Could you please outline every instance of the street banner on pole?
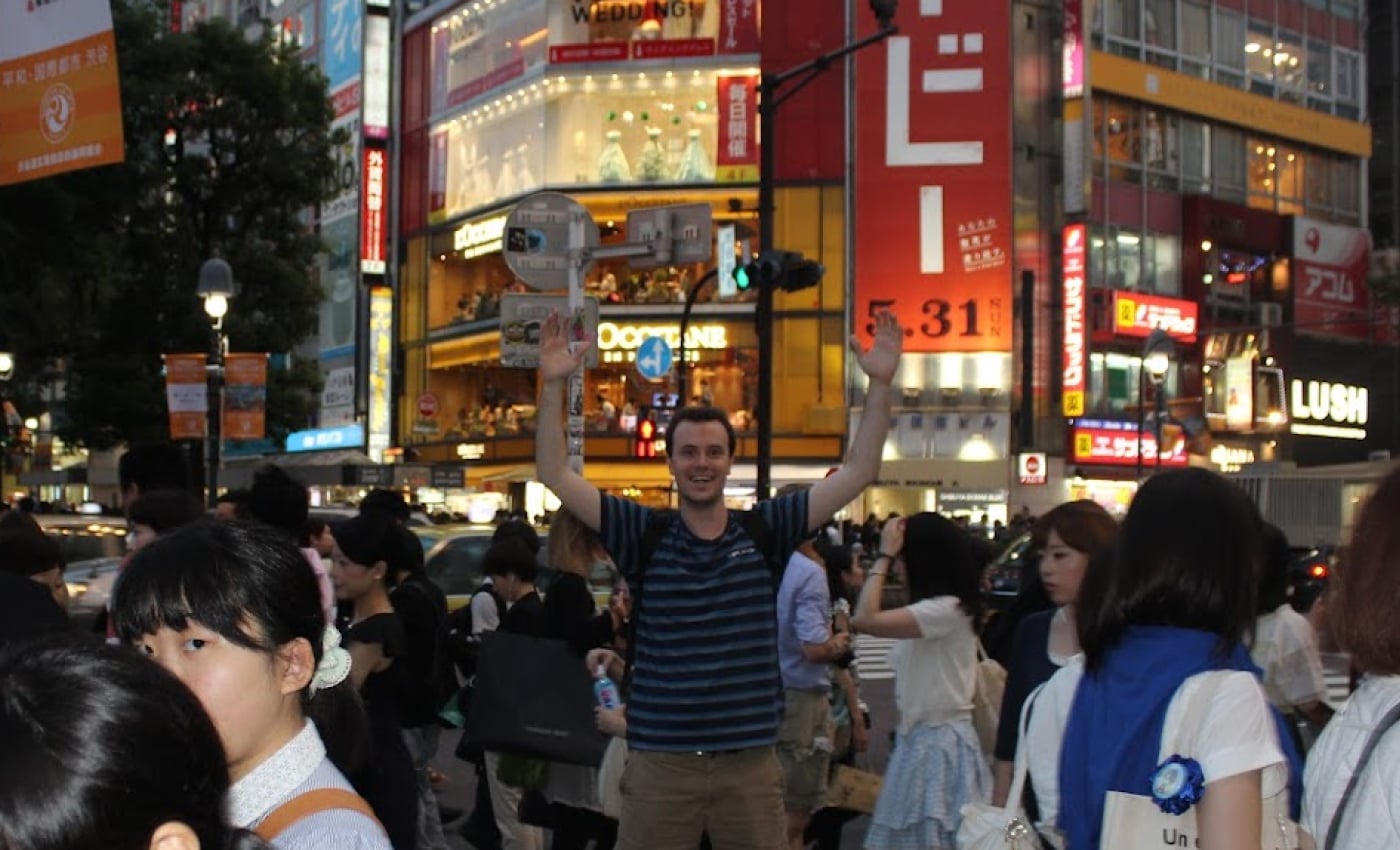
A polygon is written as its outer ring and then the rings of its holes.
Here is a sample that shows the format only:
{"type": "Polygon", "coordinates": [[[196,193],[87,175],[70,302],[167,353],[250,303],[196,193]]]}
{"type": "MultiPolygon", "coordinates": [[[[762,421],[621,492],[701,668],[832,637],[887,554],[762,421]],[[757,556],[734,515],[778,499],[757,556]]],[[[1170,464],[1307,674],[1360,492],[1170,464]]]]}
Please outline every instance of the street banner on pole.
{"type": "Polygon", "coordinates": [[[164,358],[167,388],[167,399],[172,439],[203,439],[206,435],[206,421],[208,409],[206,358],[205,354],[166,354],[164,358]]]}
{"type": "Polygon", "coordinates": [[[123,132],[117,62],[111,11],[108,0],[64,0],[60,3],[37,0],[0,0],[0,133],[0,185],[17,183],[75,170],[124,161],[123,132]]]}
{"type": "Polygon", "coordinates": [[[268,355],[264,353],[230,353],[225,358],[225,388],[223,402],[222,436],[227,440],[247,440],[262,439],[265,435],[265,423],[268,355]]]}

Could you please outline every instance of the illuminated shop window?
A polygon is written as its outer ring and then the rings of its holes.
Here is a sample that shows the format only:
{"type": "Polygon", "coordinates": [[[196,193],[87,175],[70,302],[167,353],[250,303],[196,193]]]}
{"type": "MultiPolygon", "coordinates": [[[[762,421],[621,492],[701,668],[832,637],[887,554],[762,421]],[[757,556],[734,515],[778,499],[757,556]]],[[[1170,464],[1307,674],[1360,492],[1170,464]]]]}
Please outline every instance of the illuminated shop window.
{"type": "Polygon", "coordinates": [[[430,148],[430,221],[442,221],[483,206],[547,186],[704,184],[749,182],[757,180],[756,68],[678,70],[653,68],[592,74],[577,72],[527,80],[433,127],[430,148]]]}
{"type": "MultiPolygon", "coordinates": [[[[1091,398],[1089,414],[1100,416],[1129,416],[1135,413],[1139,404],[1138,381],[1141,371],[1141,356],[1116,352],[1097,352],[1090,355],[1089,389],[1091,398]]],[[[1162,386],[1170,399],[1178,394],[1178,365],[1172,361],[1162,386]]],[[[1143,393],[1149,409],[1151,404],[1149,381],[1144,379],[1143,393]]]]}
{"type": "Polygon", "coordinates": [[[483,6],[480,2],[465,4],[435,21],[431,30],[431,52],[432,74],[430,90],[432,112],[437,113],[478,97],[486,91],[511,79],[525,76],[543,66],[548,57],[546,6],[537,0],[516,0],[483,6]]]}
{"type": "Polygon", "coordinates": [[[1094,228],[1090,237],[1089,286],[1099,288],[1140,291],[1173,296],[1181,293],[1180,254],[1180,238],[1174,235],[1149,233],[1111,226],[1094,228]]]}

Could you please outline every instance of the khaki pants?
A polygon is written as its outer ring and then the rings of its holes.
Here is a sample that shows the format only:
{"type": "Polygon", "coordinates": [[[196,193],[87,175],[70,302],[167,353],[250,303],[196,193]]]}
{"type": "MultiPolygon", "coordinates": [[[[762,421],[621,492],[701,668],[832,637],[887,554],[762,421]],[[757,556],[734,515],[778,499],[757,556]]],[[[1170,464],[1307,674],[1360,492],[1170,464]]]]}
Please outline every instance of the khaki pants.
{"type": "Polygon", "coordinates": [[[621,778],[622,808],[617,849],[622,850],[696,850],[702,834],[708,834],[714,850],[783,850],[786,846],[786,822],[782,798],[782,771],[772,747],[758,747],[727,753],[704,754],[631,751],[621,778]]]}
{"type": "Polygon", "coordinates": [[[807,814],[820,807],[826,795],[829,767],[834,745],[834,733],[827,691],[820,692],[786,689],[785,694],[785,710],[778,734],[777,753],[784,777],[784,805],[789,812],[807,814]]]}

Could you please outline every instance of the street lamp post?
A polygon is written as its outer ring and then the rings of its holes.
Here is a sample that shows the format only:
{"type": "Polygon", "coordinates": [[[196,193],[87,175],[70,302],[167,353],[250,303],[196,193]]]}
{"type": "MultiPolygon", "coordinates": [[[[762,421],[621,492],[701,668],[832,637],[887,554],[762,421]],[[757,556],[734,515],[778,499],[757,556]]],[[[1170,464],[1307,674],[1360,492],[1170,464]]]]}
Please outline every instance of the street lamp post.
{"type": "Polygon", "coordinates": [[[207,413],[207,505],[212,508],[216,506],[218,493],[218,473],[220,464],[223,363],[228,340],[223,332],[222,321],[228,310],[230,300],[235,294],[232,270],[227,262],[217,257],[206,261],[201,267],[197,293],[203,299],[205,312],[211,321],[210,358],[208,370],[209,399],[207,413]]]}
{"type": "MultiPolygon", "coordinates": [[[[776,174],[776,115],[780,106],[838,60],[894,35],[898,31],[893,21],[896,3],[892,0],[871,0],[870,6],[879,26],[877,32],[782,72],[761,74],[759,85],[760,184],[759,189],[759,244],[762,251],[774,249],[776,174]],[[779,97],[779,89],[795,80],[795,84],[779,97]]],[[[758,393],[755,415],[757,422],[757,461],[755,499],[768,498],[770,491],[773,425],[773,356],[774,294],[771,287],[760,286],[755,311],[756,334],[760,369],[758,393]]]]}
{"type": "Polygon", "coordinates": [[[1155,328],[1145,341],[1138,377],[1138,416],[1136,461],[1137,479],[1141,480],[1143,469],[1144,388],[1144,377],[1150,380],[1154,389],[1155,403],[1154,428],[1155,448],[1155,468],[1160,468],[1161,458],[1162,422],[1165,416],[1165,398],[1163,386],[1175,348],[1170,336],[1160,328],[1155,328]]]}
{"type": "MultiPolygon", "coordinates": [[[[3,349],[0,353],[0,381],[8,381],[13,377],[15,366],[15,358],[12,352],[3,349]]],[[[0,446],[0,500],[8,501],[8,488],[5,482],[5,478],[8,472],[8,447],[0,446]]]]}

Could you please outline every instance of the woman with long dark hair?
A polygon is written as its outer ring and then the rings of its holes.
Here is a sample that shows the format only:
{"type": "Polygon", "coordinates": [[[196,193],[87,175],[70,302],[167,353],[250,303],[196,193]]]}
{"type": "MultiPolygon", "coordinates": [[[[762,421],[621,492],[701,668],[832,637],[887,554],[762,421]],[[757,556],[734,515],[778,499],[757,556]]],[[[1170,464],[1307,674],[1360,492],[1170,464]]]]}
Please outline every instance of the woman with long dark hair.
{"type": "Polygon", "coordinates": [[[892,518],[882,528],[879,551],[868,573],[852,619],[853,628],[862,633],[899,639],[889,657],[896,674],[896,702],[901,716],[897,738],[865,845],[868,850],[954,847],[963,805],[988,799],[992,781],[971,718],[976,676],[977,654],[975,628],[982,611],[978,568],[966,536],[954,523],[935,513],[918,513],[905,520],[892,518]],[[892,571],[903,576],[909,592],[909,604],[892,610],[881,610],[885,578],[892,571]]]}
{"type": "Polygon", "coordinates": [[[1091,560],[1109,551],[1117,535],[1117,522],[1100,505],[1088,499],[1062,503],[1039,518],[1032,527],[1032,545],[1038,554],[1039,581],[1053,607],[1026,617],[1017,628],[1009,661],[1007,683],[1003,698],[995,748],[993,803],[1003,805],[1012,781],[1012,766],[1019,739],[1019,720],[1024,702],[1030,693],[1078,654],[1077,605],[1082,581],[1091,560]]]}

